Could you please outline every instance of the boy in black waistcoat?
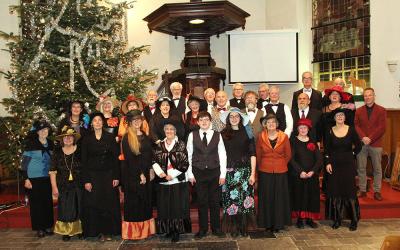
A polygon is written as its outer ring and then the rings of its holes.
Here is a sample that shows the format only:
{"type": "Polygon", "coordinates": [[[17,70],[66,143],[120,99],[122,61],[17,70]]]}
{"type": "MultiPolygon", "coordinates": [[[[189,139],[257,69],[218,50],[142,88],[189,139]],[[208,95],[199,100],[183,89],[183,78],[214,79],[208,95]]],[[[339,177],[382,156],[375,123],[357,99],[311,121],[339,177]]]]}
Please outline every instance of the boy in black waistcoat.
{"type": "Polygon", "coordinates": [[[199,112],[198,119],[199,130],[191,132],[188,137],[187,146],[189,162],[188,176],[192,185],[196,184],[197,199],[198,203],[199,224],[200,230],[195,236],[196,239],[200,239],[207,235],[208,228],[208,207],[210,210],[210,221],[212,234],[219,237],[223,237],[224,235],[221,230],[220,219],[221,186],[225,183],[226,169],[226,153],[223,141],[220,133],[211,129],[211,116],[207,111],[199,112]]]}

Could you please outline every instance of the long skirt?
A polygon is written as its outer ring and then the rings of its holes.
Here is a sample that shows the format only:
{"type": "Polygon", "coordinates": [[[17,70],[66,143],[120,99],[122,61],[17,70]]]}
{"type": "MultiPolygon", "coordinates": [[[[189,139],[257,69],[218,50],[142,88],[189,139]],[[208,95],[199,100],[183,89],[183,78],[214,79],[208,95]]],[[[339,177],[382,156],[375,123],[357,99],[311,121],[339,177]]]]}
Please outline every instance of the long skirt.
{"type": "Polygon", "coordinates": [[[291,186],[292,216],[293,218],[310,219],[320,219],[320,201],[319,180],[319,176],[315,174],[312,178],[302,179],[297,176],[291,177],[291,186]]]}
{"type": "Polygon", "coordinates": [[[119,196],[119,191],[117,187],[113,188],[112,185],[112,173],[108,171],[93,171],[91,174],[92,188],[91,193],[84,189],[82,201],[83,206],[82,217],[82,221],[83,233],[85,237],[96,237],[100,234],[107,235],[121,235],[121,216],[119,196]]]}
{"type": "Polygon", "coordinates": [[[28,189],[27,192],[29,198],[30,206],[30,211],[32,230],[43,230],[52,228],[54,223],[53,203],[52,196],[52,192],[51,185],[49,177],[39,177],[37,178],[31,178],[29,179],[32,185],[32,189],[28,189]]]}
{"type": "Polygon", "coordinates": [[[248,231],[248,227],[255,224],[255,212],[254,191],[253,186],[250,185],[248,181],[251,173],[251,166],[249,164],[244,166],[233,169],[228,169],[226,177],[226,183],[222,187],[222,201],[223,211],[222,228],[224,232],[239,233],[239,232],[243,233],[248,231]]]}
{"type": "Polygon", "coordinates": [[[333,170],[327,181],[327,196],[325,208],[325,218],[337,221],[335,220],[349,219],[358,222],[360,218],[360,209],[356,191],[356,185],[355,178],[357,174],[355,161],[352,152],[343,152],[339,153],[332,153],[331,158],[333,170]]]}
{"type": "Polygon", "coordinates": [[[291,225],[290,201],[288,187],[287,173],[272,173],[258,172],[258,214],[257,219],[259,227],[263,227],[267,229],[272,229],[279,230],[284,229],[285,226],[291,225]]]}
{"type": "Polygon", "coordinates": [[[73,183],[68,183],[63,187],[59,187],[58,210],[58,217],[57,221],[55,225],[54,232],[58,234],[72,236],[82,234],[82,229],[80,217],[82,207],[81,203],[82,191],[78,183],[71,182],[73,183]]]}
{"type": "Polygon", "coordinates": [[[164,184],[158,184],[157,205],[157,214],[156,225],[157,233],[160,234],[167,233],[165,234],[176,233],[182,234],[185,233],[191,233],[192,230],[191,225],[190,215],[189,196],[189,187],[188,182],[183,182],[169,185],[164,184]]]}
{"type": "MultiPolygon", "coordinates": [[[[142,185],[138,185],[133,188],[129,188],[126,190],[124,190],[124,218],[122,222],[122,238],[124,239],[135,240],[144,239],[156,233],[155,222],[152,213],[152,193],[151,182],[147,182],[146,184],[142,185]]],[[[130,187],[130,184],[125,186],[130,187]]]]}

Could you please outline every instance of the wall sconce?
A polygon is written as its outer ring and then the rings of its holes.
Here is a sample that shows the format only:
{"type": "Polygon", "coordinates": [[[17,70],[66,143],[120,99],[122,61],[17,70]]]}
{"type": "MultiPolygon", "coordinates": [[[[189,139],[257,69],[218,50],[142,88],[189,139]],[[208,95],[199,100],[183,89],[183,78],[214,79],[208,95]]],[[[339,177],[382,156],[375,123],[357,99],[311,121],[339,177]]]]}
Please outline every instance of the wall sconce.
{"type": "Polygon", "coordinates": [[[392,73],[396,72],[398,64],[398,61],[396,60],[388,60],[387,63],[388,68],[390,73],[392,73]]]}

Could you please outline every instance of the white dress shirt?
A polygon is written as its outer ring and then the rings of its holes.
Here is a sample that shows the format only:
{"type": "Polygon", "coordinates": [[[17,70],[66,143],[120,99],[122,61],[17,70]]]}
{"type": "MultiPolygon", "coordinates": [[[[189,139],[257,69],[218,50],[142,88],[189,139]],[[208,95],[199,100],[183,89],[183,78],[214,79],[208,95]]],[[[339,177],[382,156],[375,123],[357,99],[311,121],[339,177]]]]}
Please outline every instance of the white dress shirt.
{"type": "MultiPolygon", "coordinates": [[[[291,133],[293,129],[293,118],[289,107],[285,104],[284,105],[284,110],[286,122],[286,128],[284,132],[290,138],[291,133]]],[[[276,106],[272,106],[272,108],[275,114],[276,114],[278,107],[276,106]]],[[[272,104],[279,104],[279,102],[275,103],[269,102],[272,104]]]]}
{"type": "MultiPolygon", "coordinates": [[[[245,109],[251,123],[253,123],[259,109],[255,107],[255,109],[254,107],[255,112],[248,112],[248,108],[245,109]]],[[[263,112],[262,116],[263,118],[266,114],[265,108],[260,109],[261,112],[263,112]]]]}
{"type": "MultiPolygon", "coordinates": [[[[305,117],[307,117],[309,110],[309,106],[308,106],[304,109],[304,113],[305,117]]],[[[303,114],[302,110],[299,109],[298,113],[299,111],[299,118],[303,117],[302,116],[302,112],[303,114]]]]}
{"type": "MultiPolygon", "coordinates": [[[[220,167],[220,178],[226,178],[226,173],[227,159],[225,147],[223,141],[221,134],[220,136],[218,146],[218,152],[220,167]]],[[[187,172],[188,174],[188,178],[194,178],[194,176],[192,171],[192,167],[193,145],[193,132],[191,132],[188,137],[187,144],[188,157],[189,163],[189,167],[187,172]]],[[[213,136],[214,132],[210,127],[208,130],[205,130],[199,129],[200,137],[201,141],[203,138],[203,133],[206,132],[207,144],[210,142],[213,136]]]]}
{"type": "Polygon", "coordinates": [[[312,88],[306,89],[308,88],[303,88],[303,93],[306,93],[309,97],[310,98],[311,98],[312,92],[312,88]]]}
{"type": "MultiPolygon", "coordinates": [[[[178,180],[177,176],[179,176],[182,172],[174,168],[170,169],[167,169],[167,173],[164,174],[169,175],[174,179],[166,182],[160,182],[160,184],[165,185],[169,185],[188,181],[188,174],[186,171],[185,175],[185,179],[181,181],[178,180]]],[[[159,143],[164,143],[167,150],[169,152],[171,151],[178,140],[178,137],[175,137],[175,138],[169,146],[166,142],[166,138],[162,141],[159,143]]],[[[155,173],[156,175],[159,176],[165,172],[163,171],[158,163],[154,163],[152,166],[155,173]]],[[[169,158],[168,159],[168,165],[170,165],[171,164],[169,158]]]]}

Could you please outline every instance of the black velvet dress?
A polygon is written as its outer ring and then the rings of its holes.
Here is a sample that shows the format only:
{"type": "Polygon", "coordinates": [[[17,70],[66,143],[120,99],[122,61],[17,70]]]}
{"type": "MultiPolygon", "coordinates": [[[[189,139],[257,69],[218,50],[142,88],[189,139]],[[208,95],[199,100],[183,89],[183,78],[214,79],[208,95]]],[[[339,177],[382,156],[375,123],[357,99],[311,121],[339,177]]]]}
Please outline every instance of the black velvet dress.
{"type": "Polygon", "coordinates": [[[80,148],[77,148],[72,154],[68,155],[64,154],[62,148],[58,147],[54,152],[52,159],[52,163],[50,171],[56,171],[56,181],[59,193],[58,202],[58,218],[53,232],[63,235],[73,236],[82,233],[81,219],[80,221],[82,206],[81,201],[83,189],[83,184],[81,180],[81,171],[80,148]]]}
{"type": "Polygon", "coordinates": [[[290,170],[290,188],[292,211],[292,217],[295,218],[320,219],[320,203],[319,180],[319,175],[322,165],[322,156],[316,143],[309,141],[305,142],[301,141],[296,137],[291,138],[292,156],[289,166],[290,170]],[[300,178],[300,173],[314,171],[313,177],[304,179],[300,178]]]}
{"type": "Polygon", "coordinates": [[[151,140],[145,135],[139,136],[140,146],[140,155],[135,155],[131,150],[128,141],[127,135],[125,135],[122,141],[122,147],[125,160],[121,161],[121,184],[124,195],[124,218],[122,224],[122,238],[134,240],[143,239],[155,233],[155,224],[152,213],[152,200],[151,195],[152,191],[149,173],[152,163],[152,153],[151,140]],[[140,184],[140,175],[143,174],[146,178],[146,184],[140,184]]]}
{"type": "Polygon", "coordinates": [[[120,173],[118,157],[118,146],[113,135],[103,130],[101,138],[97,140],[94,131],[83,138],[81,147],[82,161],[82,179],[83,183],[92,183],[92,188],[91,193],[85,189],[83,193],[83,214],[82,212],[83,233],[85,237],[94,237],[100,234],[109,235],[119,235],[121,232],[121,220],[119,196],[119,192],[118,187],[112,187],[112,181],[120,179],[120,173]]]}
{"type": "Polygon", "coordinates": [[[357,133],[353,127],[349,127],[347,134],[343,137],[337,137],[331,129],[329,133],[325,145],[325,165],[330,164],[332,165],[332,174],[329,175],[327,182],[327,187],[325,211],[326,218],[336,221],[348,218],[356,222],[360,219],[360,209],[357,196],[357,190],[355,180],[357,174],[357,170],[355,162],[355,156],[361,151],[361,143],[357,133]]]}

